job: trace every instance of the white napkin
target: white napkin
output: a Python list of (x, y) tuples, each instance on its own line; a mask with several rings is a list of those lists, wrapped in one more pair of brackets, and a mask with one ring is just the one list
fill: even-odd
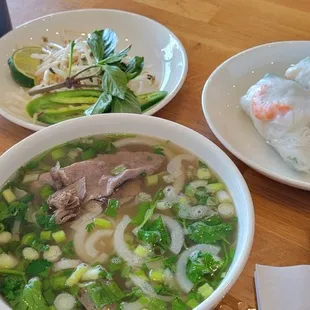
[(286, 267), (273, 267), (261, 265), (256, 265), (255, 276), (255, 281), (257, 298), (258, 308), (260, 310), (310, 310), (310, 265), (305, 265)]

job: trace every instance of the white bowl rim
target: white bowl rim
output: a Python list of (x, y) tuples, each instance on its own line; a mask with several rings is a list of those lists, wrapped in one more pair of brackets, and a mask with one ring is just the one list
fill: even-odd
[[(44, 141), (49, 138), (54, 131), (59, 132), (71, 129), (83, 123), (91, 123), (96, 120), (104, 123), (104, 118), (114, 121), (118, 124), (124, 121), (130, 123), (152, 124), (163, 127), (167, 130), (180, 129), (187, 135), (204, 142), (205, 148), (210, 149), (216, 153), (217, 157), (220, 162), (227, 162), (231, 168), (231, 172), (234, 176), (234, 180), (241, 185), (241, 192), (245, 205), (243, 212), (246, 236), (241, 237), (243, 241), (234, 259), (235, 268), (229, 270), (220, 285), (211, 296), (194, 309), (199, 310), (211, 309), (216, 306), (230, 289), (239, 277), (244, 268), (249, 256), (253, 242), (255, 222), (253, 202), (247, 185), (241, 173), (233, 162), (220, 148), (207, 138), (195, 131), (189, 128), (174, 122), (161, 118), (150, 116), (143, 116), (132, 114), (119, 113), (110, 115), (106, 114), (81, 117), (65, 121), (45, 128), (25, 138), (13, 146), (0, 156), (0, 171), (2, 165), (4, 165), (12, 160), (14, 154), (20, 152), (21, 149), (29, 147), (33, 143), (39, 141)], [(51, 144), (49, 148), (54, 147)], [(144, 130), (142, 128), (140, 132)], [(156, 133), (153, 135), (156, 137)], [(239, 241), (239, 236), (237, 240)]]
[(201, 99), (202, 109), (207, 122), (209, 126), (214, 134), (224, 146), (227, 149), (235, 156), (250, 167), (268, 177), (272, 179), (280, 182), (284, 184), (296, 187), (302, 189), (306, 190), (310, 190), (310, 183), (293, 179), (292, 178), (283, 176), (278, 173), (272, 172), (268, 169), (259, 164), (247, 157), (243, 155), (236, 149), (221, 135), (216, 126), (208, 114), (207, 103), (207, 94), (209, 86), (213, 77), (225, 66), (236, 58), (252, 52), (258, 49), (263, 48), (268, 48), (274, 45), (288, 44), (301, 43), (305, 42), (310, 43), (306, 40), (291, 40), (289, 41), (280, 41), (268, 43), (256, 46), (253, 47), (240, 52), (234, 55), (223, 62), (213, 71), (206, 81), (203, 88)]
[[(72, 14), (76, 12), (111, 12), (131, 15), (148, 21), (149, 22), (153, 23), (162, 28), (170, 34), (180, 47), (180, 51), (182, 55), (183, 67), (181, 74), (181, 78), (177, 82), (175, 86), (171, 92), (167, 94), (167, 96), (152, 108), (147, 110), (143, 115), (152, 115), (154, 114), (163, 108), (175, 97), (182, 87), (186, 79), (188, 71), (188, 58), (185, 47), (178, 37), (167, 27), (156, 20), (150, 18), (146, 16), (128, 11), (124, 10), (112, 9), (91, 8), (89, 9), (84, 9), (66, 10), (59, 12), (47, 14), (30, 20), (18, 26), (0, 38), (0, 40), (4, 39), (17, 29), (21, 28), (29, 24), (42, 20), (42, 19), (59, 15)], [(21, 118), (16, 117), (5, 110), (0, 106), (0, 112), (2, 116), (11, 122), (23, 127), (34, 131), (38, 131), (50, 126), (50, 125), (43, 126), (30, 123), (20, 119)]]

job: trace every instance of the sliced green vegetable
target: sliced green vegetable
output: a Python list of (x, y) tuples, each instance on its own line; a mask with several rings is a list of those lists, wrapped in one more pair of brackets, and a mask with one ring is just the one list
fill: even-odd
[(58, 244), (66, 241), (66, 235), (64, 231), (63, 230), (59, 230), (61, 231), (58, 231), (54, 233), (52, 233), (52, 237), (55, 241)]
[(149, 93), (148, 93), (136, 96), (141, 106), (141, 108), (142, 112), (143, 112), (150, 108), (166, 97), (168, 93), (165, 91), (157, 91)]
[(109, 199), (107, 208), (104, 212), (104, 214), (108, 216), (113, 217), (113, 218), (117, 216), (117, 212), (119, 208), (120, 205), (119, 200), (115, 199)]
[(101, 218), (95, 218), (94, 221), (95, 226), (103, 229), (107, 229), (112, 227), (112, 223), (109, 221), (105, 219)]
[(206, 299), (207, 298), (213, 293), (214, 289), (207, 283), (205, 283), (205, 284), (199, 287), (197, 291), (200, 294)]
[(43, 241), (48, 241), (52, 239), (52, 232), (50, 231), (41, 231), (40, 235), (40, 239)]
[(43, 186), (40, 190), (40, 196), (45, 200), (51, 195), (55, 192), (54, 191), (50, 185), (47, 184)]
[(73, 257), (75, 254), (74, 246), (73, 241), (70, 241), (68, 242), (63, 246), (62, 251), (63, 256), (67, 258), (73, 258)]
[(27, 233), (29, 234), (25, 234), (22, 238), (21, 244), (24, 245), (30, 246), (35, 239), (36, 237), (35, 233)]
[(79, 283), (82, 278), (83, 275), (87, 272), (89, 268), (86, 264), (82, 263), (83, 264), (78, 265), (74, 272), (73, 272), (67, 280), (66, 282), (66, 286), (71, 287), (76, 284)]
[(2, 194), (5, 199), (8, 203), (10, 203), (16, 200), (17, 199), (15, 195), (11, 189), (12, 188), (8, 188), (2, 192)]
[(85, 110), (84, 114), (87, 115), (92, 115), (106, 113), (110, 112), (111, 108), (112, 97), (111, 95), (106, 93), (107, 92), (103, 92), (98, 99), (97, 102), (86, 110)]
[(159, 177), (158, 174), (154, 174), (156, 175), (146, 176), (145, 181), (145, 185), (148, 187), (157, 185), (159, 181)]
[(88, 160), (96, 157), (97, 156), (97, 152), (94, 148), (90, 147), (89, 148), (83, 151), (81, 155), (81, 158), (84, 162), (84, 160)]
[(51, 153), (51, 155), (54, 161), (57, 161), (62, 158), (66, 156), (66, 153), (65, 153), (63, 148), (56, 148), (58, 149), (54, 149)]
[(110, 171), (111, 175), (116, 176), (122, 173), (127, 169), (125, 165), (120, 165), (115, 167)]

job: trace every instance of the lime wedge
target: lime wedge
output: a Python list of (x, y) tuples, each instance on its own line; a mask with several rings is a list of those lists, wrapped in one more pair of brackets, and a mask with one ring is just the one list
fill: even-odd
[(35, 73), (37, 69), (40, 64), (40, 60), (31, 57), (32, 54), (38, 54), (42, 53), (42, 48), (38, 46), (32, 47), (25, 47), (16, 51), (8, 61), (9, 69), (10, 67), (12, 77), (17, 84), (23, 87), (31, 88), (35, 85), (34, 79), (35, 81)]

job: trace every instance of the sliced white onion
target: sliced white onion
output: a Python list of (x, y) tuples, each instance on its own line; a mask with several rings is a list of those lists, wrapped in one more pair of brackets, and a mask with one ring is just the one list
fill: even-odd
[(172, 160), (168, 163), (167, 168), (168, 173), (173, 176), (176, 177), (177, 177), (184, 173), (183, 169), (182, 168), (182, 161), (188, 161), (192, 162), (198, 159), (193, 155), (189, 154), (181, 154), (172, 158)]
[(89, 258), (85, 250), (85, 240), (89, 233), (86, 230), (86, 225), (92, 222), (93, 221), (88, 220), (87, 221), (81, 222), (76, 231), (74, 235), (73, 241), (74, 247), (76, 253), (82, 261), (84, 261), (88, 262)]
[(181, 290), (185, 293), (189, 293), (193, 287), (194, 285), (188, 278), (186, 272), (186, 268), (187, 262), (189, 258), (194, 252), (199, 251), (200, 251), (204, 253), (211, 253), (211, 254), (216, 256), (221, 251), (220, 247), (213, 245), (202, 244), (198, 244), (184, 251), (180, 256), (177, 262), (176, 269), (176, 280)]
[(101, 229), (92, 233), (86, 240), (85, 244), (85, 248), (87, 255), (93, 258), (97, 256), (98, 256), (99, 252), (95, 247), (95, 245), (100, 239), (108, 237), (112, 235), (113, 234), (113, 230)]
[(171, 289), (176, 289), (177, 287), (177, 286), (174, 274), (172, 272), (170, 269), (166, 268), (164, 271), (164, 284), (168, 286)]
[(185, 182), (185, 175), (184, 173), (176, 177), (174, 182), (173, 185), (174, 188), (176, 192), (177, 193), (179, 194), (182, 190), (184, 188)]
[(207, 216), (213, 215), (215, 212), (213, 211), (211, 207), (207, 206), (200, 205), (196, 205), (198, 206), (188, 207), (181, 206), (178, 213), (178, 217), (191, 220), (195, 220), (203, 218)]
[(91, 264), (97, 263), (101, 263), (102, 264), (107, 262), (109, 257), (106, 253), (102, 252), (99, 256), (92, 261), (91, 260)]
[(128, 247), (126, 242), (124, 238), (124, 234), (127, 227), (130, 223), (131, 222), (131, 218), (129, 216), (125, 215), (122, 220), (117, 226), (114, 233), (114, 247), (117, 254), (127, 262), (129, 266), (139, 266), (143, 263), (143, 259), (137, 255), (132, 252)]
[(127, 302), (125, 302), (121, 304), (121, 309), (124, 310), (140, 310), (144, 308), (144, 307), (137, 299), (137, 301), (129, 303)]
[(12, 232), (12, 240), (18, 241), (20, 240), (19, 236), (20, 232), (20, 228), (21, 222), (20, 220), (15, 220), (13, 225)]
[(141, 289), (144, 294), (150, 297), (161, 300), (166, 301), (170, 301), (175, 298), (171, 296), (166, 296), (158, 295), (153, 288), (150, 283), (135, 275), (131, 275), (129, 276), (133, 283)]
[(62, 270), (69, 269), (73, 269), (77, 267), (81, 262), (82, 264), (81, 260), (65, 259), (63, 259), (56, 263), (54, 263), (52, 270), (55, 272)]
[(25, 191), (16, 187), (15, 187), (13, 191), (14, 191), (14, 193), (18, 200), (19, 199), (20, 199), (26, 196), (28, 193)]
[(73, 295), (66, 293), (62, 293), (58, 295), (54, 301), (54, 305), (56, 309), (57, 310), (70, 310), (74, 309), (76, 301), (75, 297)]
[[(145, 145), (153, 147), (158, 145), (158, 141), (144, 138), (127, 138), (123, 139), (113, 142), (113, 144), (116, 148), (125, 147), (131, 145)], [(173, 153), (166, 147), (160, 144), (160, 145), (158, 146), (162, 148), (165, 155), (169, 160), (172, 158), (173, 158)]]
[(178, 194), (173, 186), (168, 186), (164, 188), (163, 192), (167, 201), (171, 202), (175, 202), (178, 198)]
[(218, 214), (219, 214), (221, 218), (225, 219), (229, 219), (233, 217), (235, 215), (235, 211), (233, 205), (230, 203), (221, 203), (218, 207)]
[(154, 214), (154, 218), (156, 218), (160, 216), (170, 232), (171, 242), (169, 249), (172, 253), (177, 254), (180, 252), (183, 246), (184, 240), (184, 235), (182, 226), (175, 220), (168, 216), (156, 214), (155, 216)]
[(221, 191), (216, 192), (216, 196), (219, 202), (222, 203), (231, 203), (232, 201), (232, 199), (228, 193), (224, 190), (219, 190)]

